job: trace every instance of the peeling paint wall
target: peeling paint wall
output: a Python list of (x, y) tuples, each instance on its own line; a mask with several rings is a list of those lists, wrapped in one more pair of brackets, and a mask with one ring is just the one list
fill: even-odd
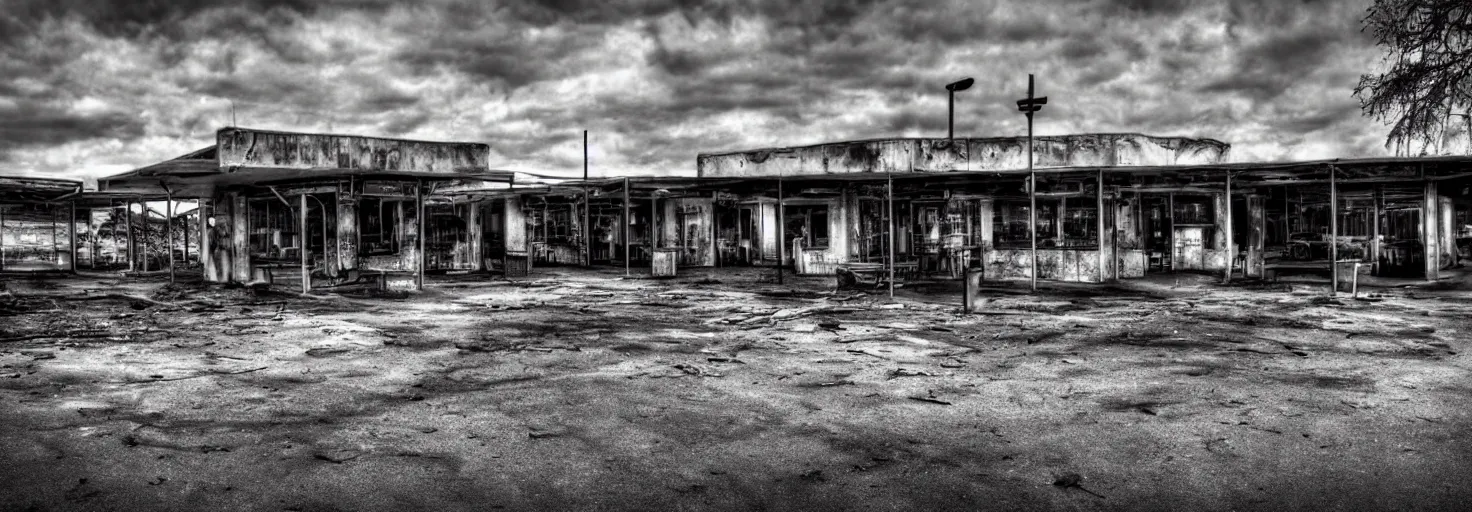
[[(697, 156), (697, 175), (705, 177), (747, 177), (791, 175), (903, 172), (933, 172), (1021, 169), (1027, 168), (1027, 139), (1023, 137), (956, 139), (954, 143), (947, 139), (899, 139), (841, 142), (801, 147), (771, 148), (740, 152), (703, 154)], [(1138, 134), (1086, 134), (1034, 137), (1034, 166), (1039, 167), (1176, 165), (1221, 163), (1226, 159), (1230, 145), (1214, 140), (1147, 136)]]
[(484, 144), (410, 141), (357, 136), (271, 132), (238, 128), (225, 128), (217, 133), (218, 160), (221, 167), (258, 167), (304, 169), (326, 169), (333, 168), (366, 170), (450, 173), (486, 170), (489, 157), (489, 146)]

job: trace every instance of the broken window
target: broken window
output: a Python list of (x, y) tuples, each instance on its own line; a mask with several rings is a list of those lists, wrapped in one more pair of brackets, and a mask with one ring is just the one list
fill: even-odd
[(358, 212), (360, 243), (360, 254), (365, 256), (394, 254), (399, 252), (399, 231), (403, 218), (403, 209), (407, 201), (400, 200), (365, 197), (360, 200)]
[(1062, 199), (1060, 213), (1062, 228), (1062, 235), (1058, 245), (1062, 247), (1077, 248), (1095, 248), (1098, 243), (1098, 217), (1097, 198), (1087, 197), (1068, 197)]
[(789, 244), (795, 239), (803, 239), (802, 246), (806, 248), (827, 248), (829, 243), (828, 218), (828, 205), (797, 205), (795, 206), (786, 206), (784, 211), (785, 219), (785, 236)]
[[(994, 204), (993, 237), (995, 246), (999, 248), (1026, 248), (1030, 246), (1031, 235), (1029, 228), (1030, 219), (1029, 212), (1029, 202), (1025, 200), (999, 200)], [(1037, 234), (1039, 247), (1048, 247), (1055, 245), (1056, 231), (1054, 222), (1055, 212), (1054, 206), (1041, 199), (1038, 203)]]

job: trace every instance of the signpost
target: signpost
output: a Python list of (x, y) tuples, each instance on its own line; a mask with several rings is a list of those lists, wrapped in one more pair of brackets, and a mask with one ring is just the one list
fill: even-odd
[(1036, 197), (1037, 179), (1033, 164), (1033, 121), (1034, 113), (1038, 112), (1047, 101), (1046, 97), (1034, 97), (1034, 76), (1029, 74), (1027, 97), (1017, 101), (1018, 109), (1026, 115), (1028, 130), (1028, 139), (1027, 158), (1029, 175), (1028, 182), (1028, 189), (1030, 201), (1029, 213), (1030, 217), (1031, 269), (1031, 289), (1035, 292), (1037, 288), (1037, 276), (1038, 272), (1037, 257), (1037, 216)]

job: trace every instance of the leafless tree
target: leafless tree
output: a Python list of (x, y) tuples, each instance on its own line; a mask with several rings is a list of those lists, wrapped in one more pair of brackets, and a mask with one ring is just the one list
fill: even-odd
[(1375, 0), (1364, 19), (1364, 29), (1372, 32), (1378, 44), (1387, 50), (1383, 73), (1362, 75), (1354, 93), (1360, 101), (1363, 114), (1379, 120), (1393, 122), (1386, 146), (1395, 146), (1397, 154), (1426, 153), (1434, 146), (1440, 150), (1448, 135), (1458, 132), (1472, 133), (1472, 54), (1472, 0)]

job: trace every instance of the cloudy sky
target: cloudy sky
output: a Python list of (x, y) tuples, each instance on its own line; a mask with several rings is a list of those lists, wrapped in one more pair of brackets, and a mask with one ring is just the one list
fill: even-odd
[(0, 0), (0, 172), (70, 177), (107, 175), (183, 154), (212, 143), (214, 131), (233, 122), (249, 127), (489, 143), (497, 168), (559, 174), (581, 174), (581, 130), (591, 130), (592, 175), (693, 174), (696, 152), (894, 136), (945, 136), (946, 82), (973, 75), (977, 85), (957, 96), (957, 136), (1008, 136), (1026, 133), (1013, 101), (1025, 93), (1027, 73), (1036, 73), (1039, 94), (1051, 97), (1035, 128), (1039, 134), (1123, 131), (1216, 138), (1233, 144), (1232, 158), (1241, 161), (1384, 155), (1386, 126), (1362, 116), (1351, 93), (1359, 74), (1376, 69), (1381, 55), (1358, 23), (1369, 0), (1253, 0), (1249, 1), (1125, 0), (932, 1), (771, 0), (699, 2), (680, 0), (421, 1), (189, 0)]

